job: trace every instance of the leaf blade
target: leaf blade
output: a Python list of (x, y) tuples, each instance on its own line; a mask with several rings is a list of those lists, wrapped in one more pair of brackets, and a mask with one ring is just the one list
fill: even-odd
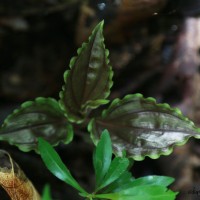
[(62, 161), (60, 157), (50, 144), (41, 138), (39, 138), (38, 141), (38, 149), (40, 153), (41, 157), (49, 171), (55, 175), (58, 178), (66, 183), (70, 185), (82, 193), (86, 194), (85, 190), (84, 190), (72, 176), (70, 172), (63, 162)]
[(108, 170), (110, 166), (112, 157), (112, 147), (111, 140), (109, 134), (107, 130), (104, 130), (102, 133), (101, 138), (98, 144), (97, 144), (95, 152), (94, 151), (93, 163), (95, 171), (96, 183), (96, 187), (100, 187), (99, 186), (102, 182), (104, 177)]
[(136, 160), (143, 160), (147, 156), (154, 159), (158, 158), (161, 155), (167, 155), (171, 153), (175, 145), (183, 145), (191, 137), (200, 138), (200, 129), (194, 126), (193, 122), (181, 114), (180, 110), (170, 108), (168, 104), (157, 104), (153, 98), (145, 98), (140, 94), (133, 95), (127, 95), (123, 100), (117, 99), (113, 101), (108, 109), (103, 112), (101, 117), (92, 120), (89, 125), (88, 129), (94, 142), (97, 141), (102, 130), (107, 128), (110, 133), (114, 149), (117, 154), (122, 155), (122, 151), (125, 150), (129, 156)]
[(120, 177), (127, 169), (129, 165), (129, 160), (127, 158), (119, 157), (115, 157), (111, 163), (111, 164), (103, 180), (102, 179), (102, 183), (99, 187), (98, 190), (99, 190), (107, 186), (112, 183)]
[(135, 179), (132, 183), (131, 187), (133, 187), (143, 185), (158, 185), (167, 187), (168, 186), (172, 183), (173, 183), (175, 179), (171, 177), (163, 176), (150, 175), (148, 176), (147, 176)]
[(22, 104), (21, 107), (13, 111), (13, 113), (8, 116), (5, 120), (3, 124), (0, 129), (0, 140), (7, 141), (12, 145), (16, 145), (20, 150), (24, 151), (37, 150), (37, 137), (43, 137), (53, 145), (57, 145), (61, 141), (67, 144), (72, 140), (73, 136), (73, 129), (71, 125), (67, 121), (62, 111), (59, 106), (58, 102), (52, 98), (47, 98), (39, 97), (32, 101), (28, 101)]
[(102, 31), (103, 27), (103, 22), (100, 22), (95, 28), (92, 33), (89, 39), (88, 43), (83, 43), (82, 47), (78, 51), (78, 56), (71, 59), (70, 64), (70, 70), (65, 71), (64, 78), (65, 84), (62, 91), (60, 93), (60, 104), (62, 108), (66, 113), (67, 118), (72, 122), (81, 123), (84, 119), (90, 109), (94, 109), (101, 105), (110, 102), (106, 99), (110, 93), (110, 89), (113, 83), (112, 80), (113, 73), (108, 58), (109, 52), (105, 48), (103, 35)]
[(147, 176), (135, 179), (130, 179), (125, 182), (122, 183), (124, 184), (119, 184), (120, 182), (116, 185), (113, 185), (116, 187), (112, 188), (114, 187), (110, 188), (113, 190), (107, 190), (110, 192), (114, 192), (116, 193), (126, 189), (132, 188), (140, 186), (150, 185), (155, 186), (155, 185), (160, 186), (166, 187), (170, 185), (173, 181), (174, 183), (174, 178), (163, 176), (155, 176), (149, 175), (151, 176)]
[(116, 193), (100, 194), (96, 195), (96, 197), (105, 199), (118, 200), (130, 200), (134, 199), (141, 200), (145, 199), (150, 200), (161, 200), (159, 199), (166, 200), (174, 200), (177, 194), (177, 193), (167, 189), (167, 188), (163, 186), (153, 185), (143, 185), (145, 186), (140, 186), (126, 189)]
[(102, 190), (104, 194), (105, 193), (111, 193), (115, 192), (115, 193), (123, 189), (124, 188), (128, 188), (127, 185), (129, 186), (134, 180), (134, 176), (133, 178), (132, 175), (130, 172), (126, 171), (119, 177), (119, 178), (107, 186), (106, 188)]

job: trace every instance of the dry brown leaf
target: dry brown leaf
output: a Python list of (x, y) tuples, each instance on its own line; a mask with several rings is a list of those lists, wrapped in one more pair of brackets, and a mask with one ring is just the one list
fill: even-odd
[(0, 184), (8, 194), (12, 200), (40, 200), (40, 196), (35, 188), (31, 182), (17, 164), (6, 151), (2, 150), (0, 150)]

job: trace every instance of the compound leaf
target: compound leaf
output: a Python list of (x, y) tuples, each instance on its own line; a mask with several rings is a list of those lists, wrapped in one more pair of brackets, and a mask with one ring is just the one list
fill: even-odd
[(112, 85), (112, 78), (113, 74), (111, 66), (109, 64), (108, 56), (109, 52), (105, 49), (104, 40), (102, 32), (103, 28), (103, 22), (100, 22), (93, 31), (88, 43), (83, 43), (82, 47), (78, 51), (78, 56), (71, 59), (70, 64), (70, 70), (67, 70), (64, 74), (64, 78), (65, 84), (62, 91), (60, 93), (60, 103), (61, 107), (64, 111), (69, 121), (77, 123), (81, 123), (89, 112), (92, 109), (96, 108), (101, 105), (110, 102), (106, 99), (110, 93), (110, 89)]
[(12, 145), (16, 145), (20, 149), (24, 151), (37, 150), (37, 137), (43, 137), (53, 145), (55, 145), (62, 140), (65, 144), (71, 141), (73, 136), (72, 126), (68, 122), (59, 106), (58, 102), (52, 98), (44, 98), (40, 97), (35, 99), (35, 101), (28, 101), (22, 104), (20, 108), (13, 111), (13, 113), (6, 118), (0, 130), (0, 140), (7, 141)]
[(123, 100), (115, 99), (107, 110), (103, 111), (102, 116), (98, 118), (93, 119), (88, 126), (88, 130), (91, 132), (91, 136), (95, 144), (97, 142), (101, 134), (102, 130), (107, 129), (110, 134), (114, 150), (118, 155), (122, 155), (124, 150), (126, 151), (129, 156), (136, 160), (143, 160), (145, 156), (148, 156), (155, 159), (162, 155), (167, 155), (171, 153), (175, 145), (183, 145), (191, 137), (200, 138), (200, 129), (194, 126), (194, 123), (187, 118), (183, 116), (180, 110), (171, 108), (168, 104), (157, 104), (153, 98), (145, 98), (140, 94), (133, 95), (127, 95)]

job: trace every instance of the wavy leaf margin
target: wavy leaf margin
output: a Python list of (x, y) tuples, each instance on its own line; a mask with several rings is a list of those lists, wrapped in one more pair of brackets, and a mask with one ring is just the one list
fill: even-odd
[[(70, 122), (78, 123), (82, 123), (87, 115), (91, 109), (95, 109), (101, 105), (106, 104), (110, 101), (106, 99), (109, 96), (111, 87), (112, 87), (113, 83), (112, 79), (113, 75), (112, 66), (108, 63), (110, 62), (108, 58), (109, 54), (109, 52), (105, 47), (103, 33), (103, 26), (104, 22), (102, 21), (95, 27), (90, 37), (89, 38), (88, 43), (83, 43), (81, 47), (77, 51), (78, 55), (72, 58), (70, 62), (70, 70), (66, 70), (64, 74), (64, 79), (65, 85), (63, 85), (62, 90), (59, 94), (60, 98), (60, 106), (65, 113), (66, 116)], [(107, 73), (107, 79), (104, 84), (103, 82), (105, 88), (95, 94), (96, 88), (92, 91), (94, 96), (90, 99), (80, 99), (83, 98), (80, 94), (84, 91), (80, 91), (73, 89), (73, 84), (76, 84), (79, 80), (76, 81), (72, 80), (74, 71), (76, 70), (75, 67), (77, 61), (82, 54), (84, 54), (90, 44), (94, 38), (94, 37), (98, 37), (98, 44), (101, 45), (103, 52), (105, 61), (106, 69), (101, 73)], [(89, 73), (88, 75), (87, 73), (87, 78), (92, 80), (94, 78), (91, 72), (91, 77)], [(92, 71), (93, 70), (97, 70), (90, 66), (87, 67)], [(77, 95), (79, 95), (80, 96), (78, 100), (80, 102), (77, 102)], [(97, 68), (103, 68), (103, 66), (101, 66)], [(87, 84), (85, 83), (78, 83), (81, 84)], [(93, 49), (95, 53), (96, 49)], [(94, 52), (89, 52), (92, 54)], [(90, 64), (89, 62), (88, 65)]]
[[(167, 103), (161, 104), (157, 104), (155, 99), (151, 97), (145, 99), (142, 94), (134, 94), (132, 95), (128, 95), (121, 99), (115, 99), (111, 104), (108, 109), (104, 110), (101, 117), (97, 118), (93, 118), (90, 122), (88, 126), (88, 131), (90, 132), (92, 140), (96, 144), (102, 131), (106, 129), (110, 132), (111, 138), (115, 153), (119, 156), (122, 156), (124, 150), (127, 151), (128, 156), (138, 161), (143, 160), (147, 156), (153, 159), (157, 159), (162, 155), (168, 155), (172, 153), (174, 146), (180, 146), (186, 143), (190, 137), (194, 137), (200, 140), (200, 129), (195, 126), (193, 122), (186, 117), (182, 115), (181, 111), (177, 108), (171, 108)], [(186, 126), (179, 130), (168, 129), (164, 130), (157, 129), (152, 130), (156, 132), (167, 131), (172, 133), (176, 131), (178, 132), (177, 136), (180, 136), (180, 132), (186, 133), (184, 137), (181, 139), (160, 149), (150, 149), (153, 147), (147, 145), (143, 145), (142, 142), (145, 144), (145, 136), (142, 130), (148, 132), (148, 127), (131, 127), (131, 125), (127, 128), (127, 121), (123, 121), (123, 117), (128, 113), (125, 112), (130, 112), (129, 114), (130, 116), (132, 111), (123, 111), (123, 105), (134, 100), (140, 107), (143, 103), (144, 108), (145, 107), (149, 109), (145, 110), (141, 110), (136, 112), (143, 112), (146, 114), (151, 111), (150, 108), (157, 110), (157, 114), (155, 111), (154, 115), (158, 114), (173, 118), (173, 119), (181, 122)], [(132, 139), (130, 139), (131, 136), (126, 133), (123, 136), (123, 132), (125, 128), (130, 131), (131, 128), (139, 130), (143, 136), (143, 140), (140, 140), (139, 136), (136, 137), (135, 140), (133, 138), (136, 130), (133, 130)], [(141, 150), (132, 152), (132, 148), (137, 150), (137, 148), (143, 149), (141, 148), (147, 148), (146, 153), (141, 153)], [(113, 126), (116, 126), (111, 123), (118, 117), (119, 119), (116, 128)], [(160, 137), (154, 137), (155, 141), (159, 141)], [(127, 138), (133, 141), (128, 143), (126, 140)], [(149, 127), (149, 131), (152, 131), (150, 126)], [(165, 120), (162, 122), (167, 124)], [(120, 115), (120, 112), (124, 114)], [(132, 121), (137, 120), (137, 118)], [(132, 123), (137, 123), (136, 121)]]

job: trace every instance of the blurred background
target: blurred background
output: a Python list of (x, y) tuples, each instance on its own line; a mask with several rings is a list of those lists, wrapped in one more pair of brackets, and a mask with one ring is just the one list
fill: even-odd
[[(175, 107), (179, 107), (183, 113), (200, 126), (200, 13), (200, 0), (78, 0), (28, 0), (24, 1), (20, 0), (0, 0), (0, 123), (10, 113), (24, 101), (33, 99), (38, 96), (58, 98), (58, 94), (63, 83), (63, 73), (68, 67), (70, 58), (75, 55), (78, 47), (87, 39), (95, 25), (104, 18), (105, 22), (104, 33), (106, 46), (110, 52), (110, 61), (114, 71), (114, 84), (110, 98), (122, 97), (129, 93), (142, 93), (145, 97), (152, 96), (159, 102), (166, 102)], [(181, 191), (177, 199), (184, 200), (195, 200), (200, 198), (197, 194), (189, 193), (194, 190), (200, 191), (200, 141), (191, 138), (185, 146), (176, 148), (169, 157), (162, 156), (157, 160), (146, 159), (140, 162), (135, 162), (132, 173), (136, 177), (152, 174), (167, 175), (176, 178), (176, 182), (172, 185), (173, 190)], [(47, 172), (39, 157), (32, 152), (25, 154), (1, 141), (0, 148), (7, 150), (24, 171), (40, 192), (43, 190), (44, 184), (48, 182), (51, 186), (53, 198), (61, 200), (67, 199), (74, 200), (80, 199), (73, 190)], [(93, 145), (88, 145), (84, 138), (82, 133), (77, 133), (74, 140), (70, 145), (56, 147), (59, 153), (76, 178), (87, 188), (91, 189), (94, 182), (94, 175), (91, 158)], [(9, 198), (4, 191), (0, 189), (0, 195), (5, 200)]]

